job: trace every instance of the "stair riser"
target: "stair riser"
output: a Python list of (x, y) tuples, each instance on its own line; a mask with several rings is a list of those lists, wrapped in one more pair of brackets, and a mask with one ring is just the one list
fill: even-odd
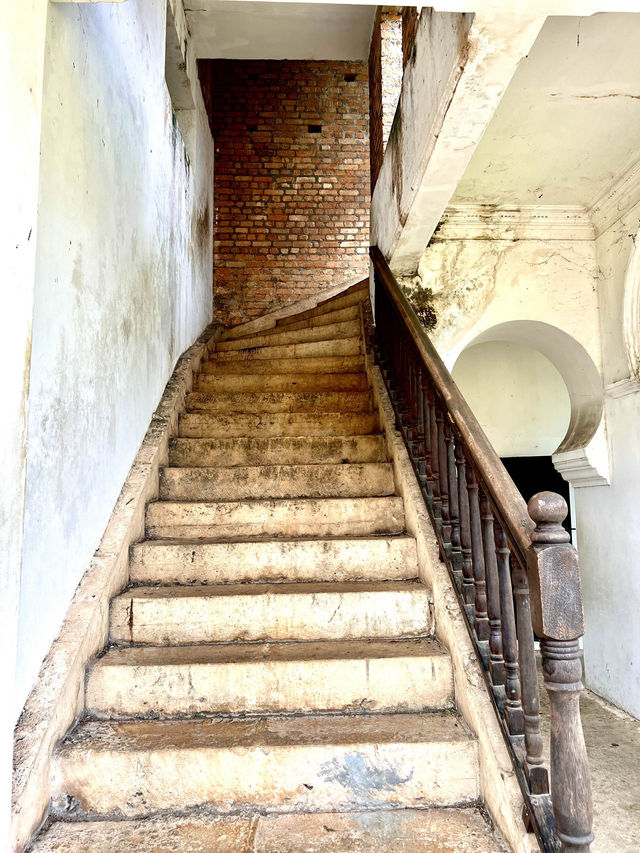
[(433, 625), (430, 601), (425, 587), (418, 586), (415, 592), (332, 592), (312, 594), (287, 594), (187, 596), (149, 599), (126, 593), (112, 601), (110, 637), (111, 642), (162, 645), (228, 642), (334, 640), (430, 635)]
[(311, 327), (318, 327), (349, 321), (355, 321), (360, 322), (360, 311), (358, 305), (353, 305), (321, 314), (315, 317), (299, 320), (292, 318), (288, 318), (278, 321), (276, 325), (276, 330), (292, 330)]
[(352, 436), (379, 433), (378, 414), (357, 413), (353, 414), (319, 413), (315, 415), (311, 413), (276, 413), (269, 415), (234, 414), (218, 415), (210, 413), (187, 413), (180, 416), (179, 429), (181, 437), (224, 438), (231, 436), (254, 436), (262, 438), (289, 436)]
[(281, 413), (346, 412), (371, 412), (371, 401), (368, 392), (276, 393), (263, 394), (257, 393), (231, 393), (215, 392), (213, 393), (189, 393), (186, 397), (186, 407), (190, 412), (235, 413), (247, 413), (259, 415)]
[(315, 357), (355, 356), (361, 354), (361, 344), (359, 338), (346, 338), (342, 340), (330, 340), (308, 343), (293, 344), (278, 346), (263, 346), (253, 349), (237, 350), (226, 352), (213, 352), (209, 360), (216, 364), (222, 362)]
[(88, 678), (85, 707), (90, 714), (101, 716), (168, 716), (227, 713), (273, 713), (325, 711), (419, 711), (452, 707), (453, 685), (450, 657), (442, 655), (432, 657), (262, 662), (258, 663), (199, 664), (167, 666), (94, 666)]
[(210, 584), (267, 581), (317, 581), (398, 580), (415, 578), (417, 574), (417, 560), (415, 540), (405, 537), (396, 539), (295, 541), (289, 542), (249, 542), (198, 544), (170, 544), (146, 542), (133, 546), (130, 563), (130, 578), (132, 583), (177, 584), (205, 583)]
[(259, 499), (384, 496), (394, 494), (394, 484), (391, 466), (387, 463), (364, 465), (326, 465), (243, 467), (218, 469), (184, 468), (163, 468), (160, 473), (159, 495), (161, 500), (209, 501), (230, 501)]
[(233, 538), (238, 539), (262, 536), (289, 538), (301, 536), (331, 537), (346, 536), (393, 535), (404, 531), (404, 515), (402, 499), (395, 498), (368, 498), (352, 501), (348, 499), (330, 502), (321, 500), (256, 502), (229, 504), (152, 503), (147, 507), (146, 524), (148, 538), (191, 539)]
[(255, 333), (249, 336), (230, 340), (221, 340), (215, 343), (214, 352), (232, 351), (261, 346), (276, 346), (300, 343), (331, 340), (336, 340), (353, 337), (358, 337), (360, 333), (360, 323), (352, 320), (346, 322), (323, 326), (297, 329), (293, 330), (280, 328), (267, 334)]
[(345, 356), (294, 358), (243, 360), (236, 359), (227, 361), (203, 361), (200, 367), (201, 373), (218, 375), (295, 374), (352, 373), (364, 370), (364, 358), (360, 355), (355, 356)]
[(384, 461), (387, 457), (383, 436), (370, 435), (347, 438), (322, 437), (310, 438), (293, 437), (265, 439), (238, 438), (217, 440), (180, 438), (170, 440), (169, 451), (169, 462), (171, 466), (194, 467), (273, 465), (283, 463), (294, 465), (317, 464), (342, 464), (372, 463)]
[(279, 392), (302, 393), (367, 391), (368, 387), (365, 373), (327, 373), (325, 374), (281, 374), (265, 375), (260, 374), (232, 375), (197, 374), (194, 380), (193, 390), (197, 392), (251, 392), (262, 393)]
[(292, 316), (288, 318), (283, 318), (278, 321), (278, 326), (287, 326), (289, 322), (299, 322), (304, 321), (331, 313), (348, 307), (357, 306), (368, 296), (368, 288), (362, 288), (331, 300), (316, 307)]
[(142, 751), (76, 753), (54, 760), (52, 771), (52, 807), (54, 814), (64, 817), (71, 802), (77, 805), (77, 813), (121, 814), (128, 817), (141, 816), (163, 809), (182, 809), (205, 805), (227, 812), (249, 806), (281, 811), (453, 805), (476, 802), (480, 795), (475, 743), (414, 742), (408, 743), (313, 745), (276, 745), (254, 749), (241, 745), (236, 748), (167, 748)]

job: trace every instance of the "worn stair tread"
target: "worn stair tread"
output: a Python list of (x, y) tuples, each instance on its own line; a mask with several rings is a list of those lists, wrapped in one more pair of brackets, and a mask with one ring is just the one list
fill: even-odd
[(341, 436), (379, 434), (378, 414), (374, 412), (370, 413), (273, 413), (268, 415), (235, 413), (229, 414), (217, 414), (210, 412), (180, 414), (179, 422), (179, 434), (183, 437), (226, 437), (230, 436), (251, 437), (264, 437)]
[(273, 641), (424, 636), (432, 633), (433, 621), (429, 589), (419, 581), (382, 581), (384, 582), (267, 583), (178, 586), (133, 587), (112, 599), (110, 633), (111, 641), (158, 645), (246, 641)]
[(147, 540), (132, 546), (129, 577), (133, 583), (229, 583), (245, 581), (346, 580), (376, 580), (411, 579), (417, 576), (416, 542), (412, 536), (400, 535), (384, 537), (318, 538), (279, 539), (272, 541), (257, 541), (219, 542)]
[(330, 373), (334, 374), (358, 372), (364, 370), (364, 357), (361, 353), (356, 355), (335, 355), (323, 356), (291, 357), (247, 360), (237, 359), (222, 361), (204, 360), (200, 366), (200, 372), (204, 374), (211, 374), (219, 376), (226, 375), (303, 374)]
[(329, 339), (317, 341), (277, 345), (264, 345), (237, 350), (223, 351), (215, 351), (209, 355), (209, 360), (214, 363), (277, 359), (334, 356), (354, 356), (362, 353), (362, 342), (359, 336), (338, 339)]
[(276, 499), (253, 501), (201, 502), (159, 501), (148, 504), (146, 512), (147, 534), (149, 538), (176, 538), (179, 534), (191, 538), (206, 538), (223, 537), (241, 539), (251, 537), (287, 537), (306, 535), (327, 536), (360, 535), (400, 533), (404, 531), (404, 505), (401, 497), (390, 496), (346, 499), (326, 498)]
[(252, 348), (259, 346), (285, 345), (294, 343), (313, 342), (323, 340), (335, 340), (360, 336), (360, 324), (358, 318), (332, 324), (291, 329), (286, 327), (277, 327), (268, 333), (258, 332), (245, 336), (232, 339), (221, 339), (214, 344), (213, 352), (229, 351)]
[(381, 434), (352, 436), (275, 436), (263, 438), (255, 436), (210, 438), (173, 437), (169, 443), (169, 466), (214, 467), (218, 469), (227, 467), (287, 464), (332, 464), (345, 463), (350, 464), (386, 461), (387, 455), (385, 441)]
[(436, 641), (421, 639), (268, 643), (246, 643), (161, 647), (135, 646), (111, 649), (89, 669), (86, 688), (86, 709), (91, 715), (105, 717), (171, 717), (198, 714), (256, 714), (273, 713), (421, 711), (453, 707), (453, 678), (451, 660)]
[(169, 814), (144, 820), (96, 821), (74, 823), (58, 822), (49, 827), (32, 848), (31, 853), (129, 853), (133, 850), (143, 853), (507, 853), (509, 848), (497, 832), (490, 827), (478, 809), (467, 808), (397, 809), (381, 809), (362, 812), (332, 812), (235, 816), (225, 817), (204, 813), (182, 817)]
[(204, 392), (197, 391), (186, 394), (186, 412), (210, 411), (216, 413), (244, 413), (262, 415), (277, 413), (330, 412), (343, 413), (371, 412), (371, 398), (368, 391), (271, 392), (228, 392), (224, 391)]
[(335, 392), (366, 391), (368, 387), (367, 375), (362, 371), (347, 373), (287, 373), (261, 374), (257, 373), (239, 374), (226, 374), (200, 373), (195, 375), (193, 389), (197, 392), (251, 392), (255, 393), (286, 392)]
[(309, 497), (322, 498), (378, 496), (394, 494), (393, 470), (390, 462), (366, 463), (238, 466), (228, 468), (168, 467), (160, 469), (159, 496), (161, 500), (226, 500)]
[(360, 320), (360, 309), (358, 304), (348, 306), (338, 307), (313, 317), (299, 320), (296, 315), (272, 321), (272, 325), (259, 330), (255, 328), (248, 328), (237, 326), (223, 331), (217, 340), (222, 341), (234, 340), (254, 336), (257, 334), (266, 335), (275, 334), (284, 330), (290, 330), (323, 326), (346, 321)]

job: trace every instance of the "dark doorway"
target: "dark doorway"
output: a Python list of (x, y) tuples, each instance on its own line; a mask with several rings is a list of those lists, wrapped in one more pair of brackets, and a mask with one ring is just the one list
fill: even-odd
[[(569, 507), (571, 506), (569, 485), (556, 470), (550, 456), (533, 456), (529, 457), (503, 457), (502, 461), (526, 502), (536, 493), (542, 491), (553, 491), (563, 496)], [(566, 530), (571, 534), (571, 511), (563, 523)]]

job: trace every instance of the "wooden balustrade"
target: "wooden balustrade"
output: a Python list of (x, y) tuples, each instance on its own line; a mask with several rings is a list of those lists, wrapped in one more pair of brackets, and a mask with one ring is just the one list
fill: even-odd
[[(590, 848), (592, 811), (589, 775), (578, 704), (581, 679), (579, 640), (583, 632), (580, 584), (576, 552), (561, 524), (568, 511), (562, 497), (544, 491), (530, 500), (528, 508), (429, 339), (377, 247), (371, 249), (375, 281), (375, 353), (395, 410), (397, 429), (402, 433), (436, 531), (444, 561), (448, 564), (510, 748), (525, 797), (527, 820), (545, 850), (584, 853)], [(549, 694), (551, 709), (551, 791), (543, 759), (535, 636), (540, 640), (544, 684)]]

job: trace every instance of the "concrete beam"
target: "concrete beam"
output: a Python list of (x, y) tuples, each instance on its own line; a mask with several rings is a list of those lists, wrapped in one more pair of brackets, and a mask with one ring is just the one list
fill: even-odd
[(394, 273), (405, 275), (415, 274), (420, 256), (428, 243), (502, 97), (520, 61), (529, 51), (545, 20), (545, 16), (504, 12), (497, 3), (493, 8), (474, 15), (423, 10), (419, 23), (414, 56), (407, 66), (399, 105), (372, 202), (372, 238), (389, 260)]

